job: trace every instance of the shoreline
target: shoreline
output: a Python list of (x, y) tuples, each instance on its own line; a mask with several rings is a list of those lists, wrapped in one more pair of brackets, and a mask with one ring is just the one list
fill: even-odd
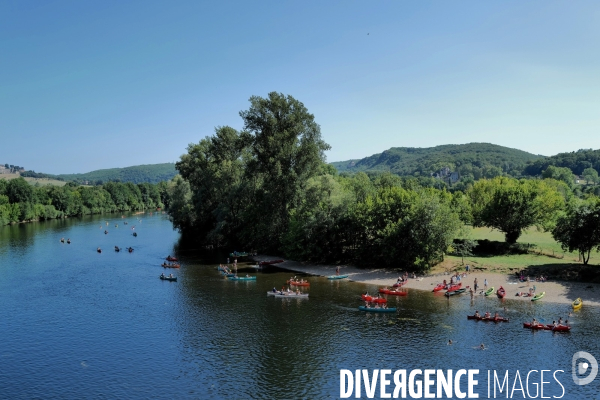
[[(531, 297), (522, 297), (516, 296), (516, 292), (526, 292), (535, 286), (537, 293), (546, 292), (541, 301), (570, 305), (577, 298), (581, 297), (585, 305), (600, 306), (600, 284), (566, 281), (558, 281), (554, 280), (543, 282), (520, 282), (514, 274), (510, 275), (492, 272), (479, 272), (469, 272), (466, 277), (461, 280), (463, 287), (472, 287), (476, 277), (478, 281), (477, 297), (483, 288), (484, 279), (488, 279), (488, 288), (493, 286), (496, 290), (502, 285), (506, 291), (506, 299), (512, 299), (526, 301), (530, 301)], [(390, 286), (395, 283), (402, 270), (381, 268), (371, 269), (362, 269), (349, 265), (341, 265), (340, 274), (349, 276), (348, 280), (350, 281), (379, 286)], [(278, 268), (299, 273), (315, 276), (326, 276), (335, 275), (337, 265), (322, 265), (305, 263), (289, 260), (274, 265)], [(450, 281), (450, 274), (420, 276), (416, 279), (409, 279), (404, 288), (427, 291), (431, 292), (434, 286), (444, 280)], [(260, 255), (252, 257), (255, 262), (277, 259), (278, 257)]]

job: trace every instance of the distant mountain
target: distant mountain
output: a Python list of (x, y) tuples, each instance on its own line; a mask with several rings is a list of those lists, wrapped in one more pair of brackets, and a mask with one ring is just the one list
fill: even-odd
[(461, 176), (472, 175), (473, 179), (477, 179), (502, 172), (509, 173), (513, 175), (520, 175), (528, 162), (532, 162), (545, 157), (540, 155), (535, 155), (524, 151), (487, 143), (470, 143), (458, 145), (444, 145), (428, 148), (395, 147), (378, 154), (357, 160), (351, 160), (331, 163), (340, 172), (359, 172), (388, 171), (401, 176), (430, 176), (444, 168), (458, 172)]
[(600, 172), (600, 150), (584, 149), (575, 152), (563, 153), (529, 162), (524, 169), (524, 175), (536, 176), (541, 174), (548, 166), (563, 167), (570, 168), (574, 174), (581, 175), (586, 168), (593, 168), (598, 172)]
[(103, 169), (80, 174), (63, 174), (57, 175), (54, 177), (68, 181), (73, 181), (78, 183), (99, 184), (106, 182), (113, 181), (140, 183), (158, 183), (158, 182), (172, 179), (177, 173), (174, 163), (164, 163), (162, 164), (157, 164), (141, 165), (122, 168)]

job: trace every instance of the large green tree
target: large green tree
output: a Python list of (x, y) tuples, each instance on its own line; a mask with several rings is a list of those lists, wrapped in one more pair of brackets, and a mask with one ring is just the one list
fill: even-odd
[(520, 180), (504, 177), (499, 177), (491, 180), (481, 180), (475, 183), (468, 193), (470, 198), (473, 218), (473, 225), (477, 227), (484, 226), (497, 229), (505, 234), (506, 243), (515, 243), (525, 228), (536, 226), (547, 229), (551, 228), (558, 211), (565, 205), (564, 191), (557, 190), (556, 181), (526, 180)]
[(588, 264), (591, 252), (594, 248), (600, 252), (600, 199), (596, 198), (592, 198), (584, 201), (574, 201), (570, 203), (566, 213), (558, 219), (555, 227), (552, 232), (554, 239), (559, 242), (564, 250), (569, 252), (578, 251), (583, 260), (584, 264)]
[(325, 160), (324, 152), (331, 147), (322, 140), (319, 126), (303, 104), (291, 96), (271, 91), (266, 98), (255, 96), (250, 98), (250, 108), (239, 113), (244, 121), (244, 127), (252, 136), (250, 147), (251, 158), (248, 163), (247, 172), (258, 185), (253, 196), (250, 213), (253, 232), (246, 239), (261, 247), (278, 248), (283, 234), (287, 231), (291, 210), (299, 204), (305, 186), (309, 179), (317, 174)]

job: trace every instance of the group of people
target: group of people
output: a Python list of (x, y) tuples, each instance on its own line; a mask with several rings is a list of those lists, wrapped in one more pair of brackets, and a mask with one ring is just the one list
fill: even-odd
[(535, 296), (536, 288), (535, 284), (532, 288), (529, 288), (528, 292), (517, 292), (516, 295), (518, 297), (531, 297)]
[(273, 287), (272, 292), (275, 293), (282, 295), (294, 295), (292, 294), (299, 295), (300, 293), (301, 292), (297, 289), (294, 291), (289, 288), (289, 286), (286, 290), (285, 286), (282, 286), (282, 289), (278, 291), (275, 287)]
[(478, 318), (483, 318), (488, 319), (495, 318), (493, 319), (504, 318), (500, 316), (498, 312), (495, 312), (494, 316), (492, 317), (491, 313), (488, 311), (486, 311), (482, 317), (478, 311), (477, 309), (474, 314), (475, 317)]

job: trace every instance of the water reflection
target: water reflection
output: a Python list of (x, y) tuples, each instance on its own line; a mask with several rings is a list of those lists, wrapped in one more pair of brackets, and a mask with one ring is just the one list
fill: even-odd
[[(567, 315), (567, 306), (479, 297), (472, 300), (466, 295), (451, 298), (410, 289), (407, 297), (389, 297), (389, 305), (398, 308), (398, 314), (372, 314), (359, 312), (360, 293), (376, 291), (375, 286), (308, 276), (310, 299), (273, 298), (265, 293), (274, 287), (281, 287), (293, 273), (274, 270), (257, 273), (257, 282), (231, 282), (218, 275), (216, 266), (227, 254), (200, 249), (192, 242), (181, 240), (163, 215), (148, 216), (125, 227), (119, 217), (99, 216), (1, 228), (0, 250), (0, 331), (6, 339), (0, 347), (0, 397), (13, 398), (51, 397), (184, 398), (330, 398), (339, 397), (339, 369), (360, 369), (471, 368), (503, 370), (565, 369), (562, 380), (571, 398), (589, 396), (597, 391), (593, 386), (575, 388), (569, 380), (571, 355), (580, 349), (600, 356), (597, 308), (586, 307), (571, 318), (573, 333), (532, 332), (521, 327), (521, 322), (534, 317), (548, 321)], [(169, 253), (180, 257), (182, 269), (171, 271), (180, 278), (177, 282), (163, 282), (157, 278), (163, 270), (159, 265)], [(499, 324), (466, 320), (475, 310), (505, 313), (512, 322)], [(134, 253), (112, 251), (115, 245), (135, 248)], [(71, 237), (73, 245), (59, 243), (60, 237)], [(138, 237), (132, 237), (130, 226), (135, 224)], [(101, 254), (94, 252), (98, 245), (107, 250)], [(484, 384), (477, 393), (488, 396)], [(487, 350), (478, 349), (484, 342)]]

